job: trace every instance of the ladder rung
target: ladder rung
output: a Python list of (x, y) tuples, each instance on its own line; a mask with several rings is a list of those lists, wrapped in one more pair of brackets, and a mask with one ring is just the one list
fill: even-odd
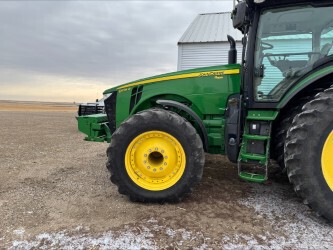
[(241, 172), (240, 171), (239, 176), (241, 179), (253, 182), (261, 183), (267, 180), (267, 176), (259, 174), (250, 173), (246, 172)]
[(257, 154), (241, 153), (241, 159), (247, 159), (261, 161), (266, 161), (266, 156), (264, 155)]

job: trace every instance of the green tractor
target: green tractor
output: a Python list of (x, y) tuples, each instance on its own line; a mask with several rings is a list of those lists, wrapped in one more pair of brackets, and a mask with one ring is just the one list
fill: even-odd
[(103, 93), (111, 95), (105, 100), (105, 114), (100, 114), (78, 117), (78, 129), (87, 135), (86, 140), (110, 143), (107, 153), (108, 158), (107, 167), (111, 173), (111, 181), (117, 185), (120, 193), (129, 196), (131, 201), (152, 202), (172, 202), (179, 201), (192, 190), (202, 177), (205, 160), (205, 152), (212, 154), (225, 154), (230, 161), (237, 164), (239, 177), (245, 180), (260, 183), (267, 180), (270, 159), (274, 159), (287, 174), (297, 194), (313, 209), (329, 221), (333, 221), (333, 17), (333, 1), (248, 0), (237, 4), (232, 13), (233, 25), (245, 35), (242, 40), (243, 50), (241, 64), (236, 63), (235, 41), (229, 36), (230, 48), (228, 65), (200, 68), (164, 74), (135, 81), (108, 89)]

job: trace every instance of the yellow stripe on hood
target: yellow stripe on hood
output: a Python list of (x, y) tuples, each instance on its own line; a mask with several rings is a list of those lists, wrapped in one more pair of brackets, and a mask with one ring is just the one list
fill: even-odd
[(202, 77), (213, 76), (219, 76), (226, 75), (239, 74), (241, 70), (237, 69), (234, 69), (230, 70), (226, 70), (210, 71), (204, 72), (190, 73), (177, 75), (161, 77), (152, 79), (145, 80), (128, 84), (119, 87), (118, 90), (121, 89), (134, 86), (157, 82), (172, 80), (188, 78)]

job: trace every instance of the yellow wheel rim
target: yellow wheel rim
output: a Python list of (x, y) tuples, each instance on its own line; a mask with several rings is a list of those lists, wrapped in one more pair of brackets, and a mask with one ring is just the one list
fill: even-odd
[(322, 169), (324, 177), (328, 185), (333, 192), (333, 130), (328, 137), (324, 145), (322, 155), (321, 161), (322, 165)]
[(161, 131), (150, 131), (141, 134), (132, 140), (126, 151), (125, 158), (125, 164), (126, 170), (131, 180), (139, 186), (147, 190), (156, 191), (164, 190), (172, 186), (178, 182), (184, 173), (186, 162), (186, 156), (182, 146), (176, 138), (169, 134)]

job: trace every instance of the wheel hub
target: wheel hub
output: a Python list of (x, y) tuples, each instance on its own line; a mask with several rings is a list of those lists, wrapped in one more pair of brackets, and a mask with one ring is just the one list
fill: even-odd
[(321, 161), (322, 165), (322, 169), (324, 177), (326, 181), (326, 182), (332, 191), (333, 191), (333, 131), (332, 131), (327, 138), (323, 148)]
[(186, 161), (185, 153), (181, 145), (177, 139), (169, 134), (161, 131), (150, 131), (142, 134), (133, 139), (126, 151), (125, 158), (125, 162), (126, 170), (129, 176), (136, 184), (145, 189), (155, 191), (163, 190), (168, 188), (175, 184), (181, 177), (185, 169)]

